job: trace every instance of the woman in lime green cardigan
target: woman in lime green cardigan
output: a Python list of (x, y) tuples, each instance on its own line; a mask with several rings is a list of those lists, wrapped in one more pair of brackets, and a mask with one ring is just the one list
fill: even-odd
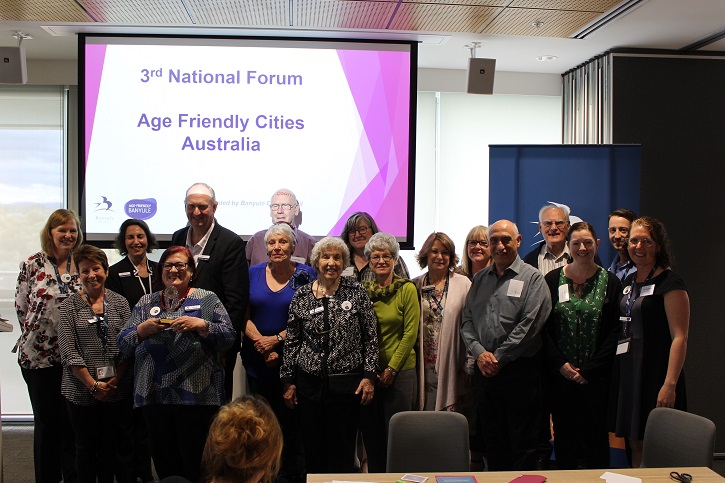
[(392, 235), (380, 232), (373, 235), (365, 246), (364, 252), (375, 275), (375, 280), (364, 283), (378, 319), (379, 364), (379, 373), (377, 377), (375, 397), (371, 406), (363, 408), (362, 427), (363, 439), (368, 458), (368, 472), (386, 472), (387, 438), (388, 423), (393, 414), (414, 409), (417, 391), (416, 359), (414, 350), (418, 334), (420, 315), (420, 306), (417, 288), (413, 282), (395, 275), (394, 270), (399, 253), (398, 243)]

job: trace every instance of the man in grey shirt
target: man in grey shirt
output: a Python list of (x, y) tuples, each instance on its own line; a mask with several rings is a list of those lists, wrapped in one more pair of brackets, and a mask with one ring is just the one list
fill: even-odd
[(490, 471), (535, 469), (539, 421), (541, 412), (540, 355), (542, 344), (540, 332), (551, 311), (550, 295), (543, 276), (539, 271), (522, 261), (518, 254), (521, 238), (515, 223), (501, 219), (489, 227), (489, 243), (494, 264), (476, 274), (463, 311), (461, 333), (468, 350), (475, 359), (479, 370), (475, 371), (478, 399), (478, 409)]

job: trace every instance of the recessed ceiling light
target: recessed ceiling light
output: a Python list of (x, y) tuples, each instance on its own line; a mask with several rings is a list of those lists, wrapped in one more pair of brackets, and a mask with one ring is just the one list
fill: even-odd
[(554, 61), (559, 57), (552, 55), (541, 55), (536, 58), (536, 60), (543, 62)]

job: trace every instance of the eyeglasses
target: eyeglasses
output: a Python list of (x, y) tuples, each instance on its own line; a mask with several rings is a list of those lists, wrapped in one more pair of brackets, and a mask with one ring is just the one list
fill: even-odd
[(170, 263), (172, 262), (167, 262), (162, 265), (162, 269), (165, 271), (169, 271), (173, 268), (176, 268), (177, 271), (183, 271), (187, 268), (188, 264), (189, 263), (182, 262)]
[(370, 257), (370, 259), (373, 263), (377, 263), (381, 261), (387, 263), (391, 261), (393, 257), (390, 255), (375, 255)]
[(371, 228), (367, 226), (362, 226), (360, 227), (351, 229), (346, 233), (350, 236), (354, 236), (356, 233), (362, 236), (363, 235)]
[(630, 245), (635, 246), (639, 245), (641, 243), (643, 247), (647, 248), (651, 247), (654, 243), (652, 239), (646, 238), (631, 238), (629, 241)]
[(559, 220), (555, 221), (547, 220), (548, 221), (543, 221), (542, 224), (545, 228), (551, 228), (554, 224), (558, 228), (562, 228), (568, 224), (568, 221), (564, 220)]
[(468, 247), (473, 248), (479, 245), (483, 248), (488, 248), (489, 246), (489, 242), (485, 240), (470, 240), (468, 242), (467, 241)]
[(277, 211), (281, 208), (284, 211), (290, 211), (297, 204), (271, 204), (270, 207), (272, 211)]

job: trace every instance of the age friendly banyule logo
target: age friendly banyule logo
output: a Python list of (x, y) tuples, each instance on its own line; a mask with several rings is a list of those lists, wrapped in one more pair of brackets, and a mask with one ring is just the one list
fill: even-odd
[(147, 199), (132, 199), (125, 203), (124, 210), (128, 217), (142, 220), (147, 220), (153, 217), (157, 211), (157, 201), (153, 198), (149, 198)]

